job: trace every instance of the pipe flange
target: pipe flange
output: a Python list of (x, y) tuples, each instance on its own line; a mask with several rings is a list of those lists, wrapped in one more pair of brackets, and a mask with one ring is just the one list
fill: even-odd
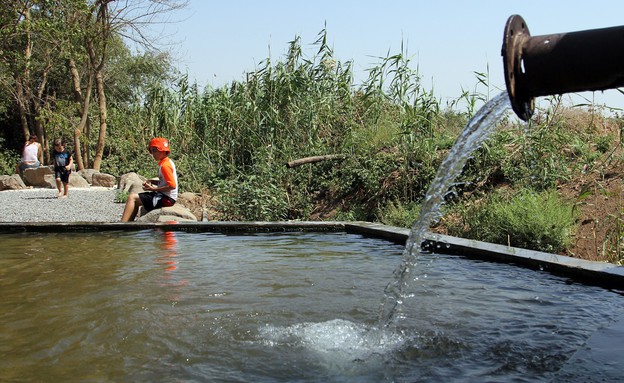
[(534, 110), (534, 98), (528, 95), (524, 81), (524, 71), (522, 59), (522, 51), (524, 43), (530, 38), (530, 32), (523, 18), (518, 15), (512, 15), (508, 20), (505, 27), (503, 44), (501, 53), (503, 57), (506, 87), (513, 110), (522, 120), (528, 121), (532, 115)]

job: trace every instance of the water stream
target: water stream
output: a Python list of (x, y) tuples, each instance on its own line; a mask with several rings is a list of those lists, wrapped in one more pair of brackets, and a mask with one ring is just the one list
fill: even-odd
[(384, 326), (392, 325), (401, 318), (402, 305), (406, 297), (406, 291), (412, 281), (417, 262), (417, 258), (421, 251), (420, 247), (431, 224), (435, 222), (441, 218), (441, 207), (448, 192), (454, 181), (461, 173), (466, 162), (495, 129), (497, 123), (511, 107), (507, 93), (503, 92), (484, 105), (469, 121), (444, 160), (441, 164), (435, 177), (432, 181), (424, 199), (419, 216), (412, 227), (403, 253), (402, 262), (394, 272), (394, 280), (385, 287), (385, 295), (380, 314), (380, 323)]

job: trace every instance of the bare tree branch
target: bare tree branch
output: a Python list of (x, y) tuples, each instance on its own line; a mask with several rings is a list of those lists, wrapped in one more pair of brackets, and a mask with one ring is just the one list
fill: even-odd
[(156, 26), (184, 21), (172, 19), (174, 14), (188, 6), (188, 0), (125, 0), (123, 1), (115, 1), (110, 7), (110, 15), (112, 28), (112, 32), (124, 38), (148, 49), (153, 50), (159, 50), (155, 43), (162, 43), (161, 33), (157, 33), (151, 29)]
[(327, 155), (307, 157), (291, 161), (286, 164), (287, 168), (292, 168), (306, 164), (313, 163), (330, 160), (344, 160), (347, 156), (343, 154), (334, 154), (332, 155)]

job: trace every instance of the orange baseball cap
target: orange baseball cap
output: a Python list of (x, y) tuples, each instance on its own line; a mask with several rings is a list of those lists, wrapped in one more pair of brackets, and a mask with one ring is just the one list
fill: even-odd
[(156, 137), (151, 140), (148, 146), (148, 148), (155, 147), (158, 151), (167, 152), (171, 152), (169, 142), (167, 139), (160, 137)]

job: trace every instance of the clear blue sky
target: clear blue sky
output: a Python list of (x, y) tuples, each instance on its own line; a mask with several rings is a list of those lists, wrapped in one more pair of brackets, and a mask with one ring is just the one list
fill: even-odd
[[(504, 89), (502, 61), (500, 54), (504, 27), (509, 15), (518, 14), (525, 19), (532, 36), (624, 25), (624, 0), (520, 0), (516, 1), (404, 0), (371, 1), (367, 0), (319, 0), (313, 1), (291, 0), (234, 0), (224, 1), (190, 0), (189, 7), (175, 17), (185, 21), (166, 25), (167, 41), (175, 43), (173, 53), (180, 69), (201, 85), (221, 86), (235, 80), (244, 80), (244, 73), (256, 70), (261, 61), (270, 56), (275, 63), (287, 53), (288, 42), (299, 35), (307, 58), (317, 53), (311, 45), (325, 26), (336, 58), (342, 62), (353, 61), (357, 84), (365, 78), (365, 70), (380, 62), (377, 58), (400, 52), (402, 42), (406, 47), (414, 68), (418, 68), (426, 89), (432, 89), (443, 103), (456, 98), (465, 90), (473, 90), (477, 83), (474, 72), (489, 72), (492, 97)], [(605, 102), (614, 107), (624, 108), (624, 96), (615, 90), (595, 93), (596, 102)], [(592, 97), (592, 93), (583, 93), (584, 97)]]

